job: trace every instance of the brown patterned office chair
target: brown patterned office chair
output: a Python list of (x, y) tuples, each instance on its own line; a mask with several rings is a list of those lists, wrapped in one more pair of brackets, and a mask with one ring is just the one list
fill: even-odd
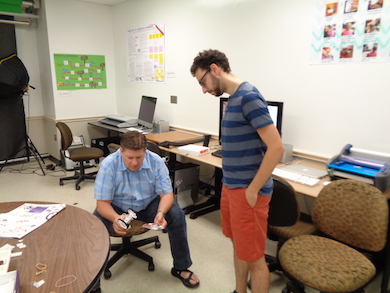
[(314, 203), (312, 214), (313, 222), (324, 235), (323, 236), (311, 235), (296, 236), (286, 241), (279, 251), (279, 260), (285, 274), (290, 281), (282, 293), (292, 292), (297, 293), (305, 292), (302, 285), (306, 285), (322, 292), (364, 292), (363, 287), (372, 280), (376, 273), (376, 268), (373, 262), (368, 258), (385, 248), (388, 236), (389, 208), (385, 195), (377, 188), (369, 184), (352, 180), (343, 179), (335, 181), (323, 188)]
[(68, 180), (76, 180), (75, 186), (76, 190), (81, 190), (79, 185), (83, 180), (88, 179), (94, 180), (97, 173), (98, 172), (94, 172), (86, 174), (85, 171), (85, 167), (84, 163), (90, 160), (97, 160), (105, 155), (102, 150), (98, 148), (92, 147), (83, 147), (75, 148), (70, 150), (69, 148), (73, 141), (73, 136), (71, 131), (69, 127), (65, 123), (61, 122), (57, 122), (56, 125), (59, 130), (61, 134), (61, 149), (64, 153), (65, 158), (65, 151), (69, 150), (69, 156), (66, 157), (73, 161), (79, 162), (79, 170), (76, 170), (74, 175), (70, 177), (66, 177), (60, 178), (60, 183), (61, 187), (64, 184), (63, 181)]
[(111, 235), (109, 236), (116, 237), (122, 237), (122, 244), (111, 244), (111, 251), (117, 251), (114, 256), (110, 258), (104, 271), (104, 278), (107, 279), (111, 278), (112, 274), (111, 275), (110, 268), (123, 256), (129, 254), (133, 255), (148, 262), (148, 271), (154, 271), (155, 267), (154, 268), (153, 258), (137, 248), (151, 243), (155, 243), (155, 248), (157, 249), (161, 247), (161, 244), (158, 236), (155, 236), (135, 241), (131, 241), (132, 236), (138, 235), (150, 231), (149, 229), (141, 227), (146, 222), (138, 220), (131, 220), (131, 226), (128, 230), (126, 236)]

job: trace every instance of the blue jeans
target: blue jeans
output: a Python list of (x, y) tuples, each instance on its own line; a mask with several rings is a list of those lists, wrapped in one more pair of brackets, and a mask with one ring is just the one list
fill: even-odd
[[(188, 243), (187, 235), (186, 222), (185, 216), (183, 211), (175, 202), (167, 213), (166, 212), (165, 218), (167, 222), (166, 230), (169, 238), (172, 257), (173, 257), (173, 267), (178, 270), (187, 270), (192, 264)], [(136, 213), (137, 215), (137, 219), (148, 223), (153, 222), (157, 212), (158, 206), (160, 201), (160, 197), (158, 197), (150, 203), (147, 208)], [(101, 220), (107, 228), (110, 234), (110, 235), (115, 234), (111, 222), (104, 218), (95, 210), (93, 214)], [(119, 214), (127, 213), (127, 211), (122, 211), (119, 207), (112, 205), (115, 211)]]

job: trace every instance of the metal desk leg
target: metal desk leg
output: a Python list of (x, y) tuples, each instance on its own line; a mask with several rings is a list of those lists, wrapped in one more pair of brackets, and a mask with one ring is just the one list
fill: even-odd
[(220, 203), (222, 184), (222, 170), (218, 168), (215, 168), (215, 195), (211, 197), (204, 203), (197, 205), (192, 206), (189, 212), (190, 213), (190, 217), (191, 219), (195, 219), (199, 216), (206, 214), (210, 212), (215, 211), (220, 209)]

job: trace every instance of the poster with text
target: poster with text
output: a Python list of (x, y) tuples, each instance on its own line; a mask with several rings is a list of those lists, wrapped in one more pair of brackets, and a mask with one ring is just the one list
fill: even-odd
[(158, 24), (150, 24), (146, 26), (137, 27), (137, 28), (128, 29), (127, 33), (128, 53), (128, 78), (129, 82), (138, 82), (161, 83), (165, 83), (165, 39), (164, 24), (160, 23)]
[(57, 85), (57, 90), (95, 89), (100, 89), (107, 88), (106, 79), (105, 60), (105, 56), (97, 55), (89, 55), (59, 54), (54, 54), (55, 69)]
[(345, 0), (336, 2), (321, 0), (316, 0), (312, 34), (311, 53), (310, 64), (329, 64), (375, 62), (390, 62), (390, 0)]

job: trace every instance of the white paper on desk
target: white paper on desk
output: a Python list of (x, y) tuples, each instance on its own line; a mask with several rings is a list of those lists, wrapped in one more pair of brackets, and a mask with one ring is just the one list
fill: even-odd
[(210, 148), (209, 147), (201, 146), (193, 144), (188, 144), (190, 145), (186, 145), (178, 147), (178, 151), (181, 153), (197, 156), (198, 156), (209, 153), (210, 152)]
[(49, 220), (59, 212), (67, 206), (64, 204), (39, 204), (25, 203), (11, 211), (7, 213), (0, 214), (0, 237), (5, 238), (21, 238), (37, 228)]

